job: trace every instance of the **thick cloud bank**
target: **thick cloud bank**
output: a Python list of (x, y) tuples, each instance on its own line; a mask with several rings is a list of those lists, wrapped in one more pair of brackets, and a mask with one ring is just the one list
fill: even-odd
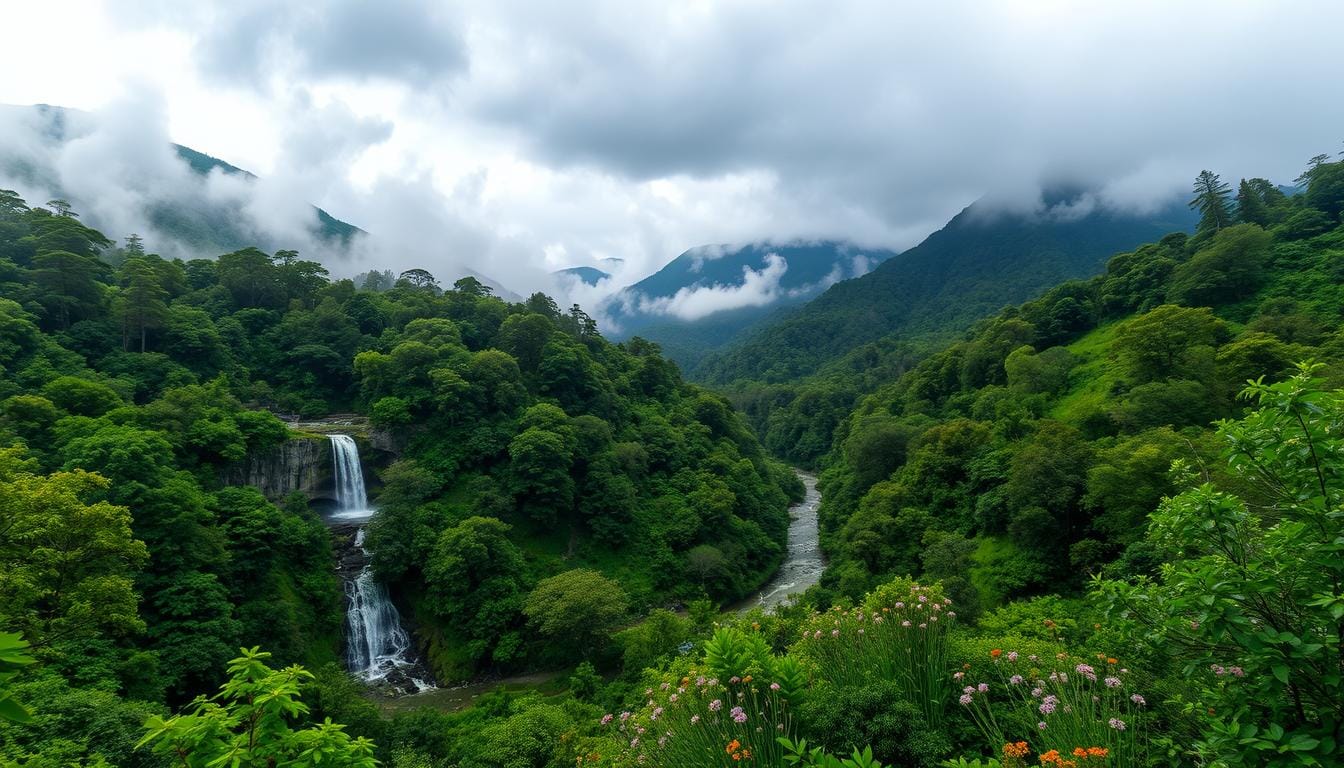
[[(40, 77), (0, 77), (0, 103), (56, 103), (104, 114), (117, 128), (56, 160), (61, 184), (79, 187), (115, 233), (131, 227), (124, 210), (181, 190), (182, 176), (158, 147), (170, 138), (255, 171), (262, 180), (240, 191), (229, 179), (190, 193), (235, 199), (250, 226), (299, 236), (308, 202), (373, 232), (380, 244), (352, 254), (352, 267), (423, 267), (446, 274), (465, 265), (520, 290), (549, 289), (588, 303), (645, 277), (694, 243), (845, 239), (869, 248), (905, 249), (987, 193), (1005, 210), (1044, 211), (1040, 190), (1064, 186), (1092, 190), (1084, 205), (1142, 209), (1185, 193), (1198, 170), (1290, 181), (1314, 153), (1340, 150), (1344, 61), (1336, 51), (1344, 4), (1323, 0), (1283, 3), (1169, 2), (1165, 0), (895, 3), (876, 0), (664, 3), (651, 0), (580, 0), (564, 3), (301, 0), (288, 3), (89, 0), (78, 6), (27, 4), (6, 11), (0, 42), (15, 62), (44, 62)], [(601, 266), (610, 258), (624, 259), (600, 287), (556, 286), (548, 274), (568, 266)], [(756, 290), (668, 304), (673, 313), (763, 295), (764, 275)], [(122, 164), (145, 170), (154, 184), (116, 188)], [(3, 144), (13, 148), (24, 139), (6, 125)], [(139, 135), (134, 129), (136, 104), (148, 112)]]

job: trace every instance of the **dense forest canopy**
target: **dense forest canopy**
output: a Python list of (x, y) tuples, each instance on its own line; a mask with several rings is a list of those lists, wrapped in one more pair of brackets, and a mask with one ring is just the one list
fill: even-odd
[[(829, 563), (821, 584), (773, 612), (719, 613), (715, 606), (752, 592), (779, 563), (798, 480), (763, 448), (727, 399), (685, 382), (651, 342), (608, 343), (580, 307), (563, 310), (541, 293), (511, 305), (469, 276), (446, 290), (424, 269), (339, 282), (295, 252), (246, 249), (209, 260), (165, 261), (132, 237), (117, 247), (58, 200), (39, 208), (0, 192), (0, 659), (0, 759), (22, 765), (487, 767), (785, 765), (861, 768), (886, 766), (1335, 765), (1344, 746), (1341, 521), (1344, 467), (1344, 294), (1344, 163), (1315, 157), (1293, 196), (1260, 178), (1232, 185), (1204, 171), (1189, 203), (1200, 224), (1113, 256), (1100, 276), (1064, 282), (979, 322), (950, 344), (890, 337), (844, 360), (863, 388), (827, 393), (835, 378), (811, 378), (807, 455), (822, 456), (820, 528)], [(341, 409), (367, 415), (396, 458), (377, 468), (379, 510), (366, 539), (376, 577), (396, 591), (436, 678), (446, 682), (499, 673), (564, 671), (480, 696), (470, 708), (400, 708), (366, 689), (338, 664), (342, 604), (331, 533), (301, 493), (274, 504), (253, 487), (224, 485), (229, 468), (299, 436), (272, 412), (318, 415)]]
[(271, 412), (317, 416), (334, 411), (363, 411), (399, 445), (399, 460), (384, 469), (383, 514), (368, 535), (379, 577), (400, 587), (441, 680), (463, 679), (479, 671), (557, 664), (592, 653), (592, 623), (551, 622), (528, 599), (534, 588), (577, 610), (598, 591), (613, 594), (600, 613), (610, 624), (669, 601), (737, 598), (760, 583), (781, 559), (788, 498), (801, 492), (794, 476), (772, 461), (723, 399), (684, 383), (651, 343), (609, 344), (577, 305), (564, 312), (543, 294), (509, 306), (470, 276), (444, 291), (425, 270), (408, 270), (390, 286), (358, 287), (291, 251), (242, 250), (213, 259), (167, 260), (146, 252), (138, 236), (116, 246), (59, 200), (34, 208), (10, 191), (0, 193), (0, 431), (0, 487), (5, 503), (3, 624), (24, 636), (47, 676), (28, 684), (64, 697), (95, 689), (135, 707), (178, 704), (217, 685), (240, 645), (261, 645), (280, 662), (320, 666), (336, 661), (342, 632), (340, 586), (334, 572), (331, 534), (301, 496), (275, 506), (253, 488), (224, 486), (229, 468), (290, 438), (290, 429)]

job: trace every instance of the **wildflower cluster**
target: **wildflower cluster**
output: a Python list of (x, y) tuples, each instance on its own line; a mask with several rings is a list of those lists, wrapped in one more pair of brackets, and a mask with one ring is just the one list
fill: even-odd
[(876, 679), (890, 680), (898, 684), (909, 702), (921, 708), (929, 724), (936, 726), (942, 721), (943, 705), (951, 688), (945, 673), (948, 663), (948, 635), (957, 618), (951, 603), (937, 588), (921, 586), (907, 581), (898, 581), (874, 592), (864, 606), (849, 610), (836, 609), (816, 616), (805, 625), (799, 642), (795, 647), (799, 655), (811, 661), (821, 677), (839, 687), (860, 687)]
[(622, 749), (614, 764), (620, 766), (735, 766), (749, 763), (774, 766), (782, 761), (782, 748), (776, 740), (782, 736), (793, 737), (794, 731), (785, 698), (780, 695), (781, 686), (748, 675), (721, 680), (708, 670), (691, 670), (679, 679), (668, 679), (644, 691), (647, 701), (639, 711), (604, 715), (600, 724), (613, 730)]
[(993, 681), (968, 680), (965, 668), (951, 676), (962, 688), (957, 700), (991, 744), (1004, 744), (1004, 758), (1021, 759), (1017, 745), (1005, 743), (1008, 732), (1036, 731), (1030, 740), (1040, 752), (1041, 764), (1067, 768), (1089, 760), (1096, 762), (1113, 756), (1121, 765), (1137, 764), (1140, 736), (1138, 713), (1148, 704), (1141, 694), (1127, 690), (1128, 670), (1120, 665), (1118, 659), (1101, 654), (1093, 664), (1062, 652), (1049, 659), (993, 648), (987, 677)]
[(1077, 747), (1062, 755), (1058, 749), (1051, 749), (1038, 756), (1041, 766), (1060, 768), (1076, 768), (1083, 764), (1090, 763), (1095, 765), (1103, 763), (1110, 755), (1109, 749), (1102, 747)]

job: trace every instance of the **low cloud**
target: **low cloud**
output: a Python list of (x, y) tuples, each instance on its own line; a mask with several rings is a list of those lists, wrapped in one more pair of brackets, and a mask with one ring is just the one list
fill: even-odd
[[(671, 296), (653, 297), (631, 290), (619, 294), (598, 308), (599, 316), (615, 333), (620, 331), (620, 317), (637, 314), (667, 317), (685, 321), (694, 321), (722, 311), (768, 306), (781, 301), (814, 295), (841, 280), (865, 274), (872, 266), (870, 260), (861, 254), (837, 261), (827, 275), (812, 283), (790, 287), (783, 286), (783, 279), (788, 269), (787, 259), (772, 251), (766, 255), (760, 268), (743, 266), (741, 282), (728, 284), (720, 283), (683, 287)], [(718, 259), (731, 249), (716, 247), (711, 251)]]
[(636, 301), (637, 309), (644, 313), (670, 316), (682, 320), (695, 320), (717, 312), (748, 307), (766, 306), (778, 300), (781, 295), (780, 281), (788, 268), (787, 260), (772, 252), (765, 257), (764, 266), (759, 270), (744, 266), (742, 283), (735, 285), (714, 285), (682, 288), (670, 297), (652, 299), (641, 297)]

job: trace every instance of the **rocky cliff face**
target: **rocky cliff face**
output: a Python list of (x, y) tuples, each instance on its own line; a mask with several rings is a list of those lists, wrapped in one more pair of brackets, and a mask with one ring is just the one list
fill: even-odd
[(268, 451), (252, 455), (224, 471), (223, 480), (228, 485), (250, 485), (256, 487), (270, 500), (279, 501), (295, 491), (301, 492), (310, 500), (335, 500), (331, 442), (324, 436), (301, 436), (292, 438)]

